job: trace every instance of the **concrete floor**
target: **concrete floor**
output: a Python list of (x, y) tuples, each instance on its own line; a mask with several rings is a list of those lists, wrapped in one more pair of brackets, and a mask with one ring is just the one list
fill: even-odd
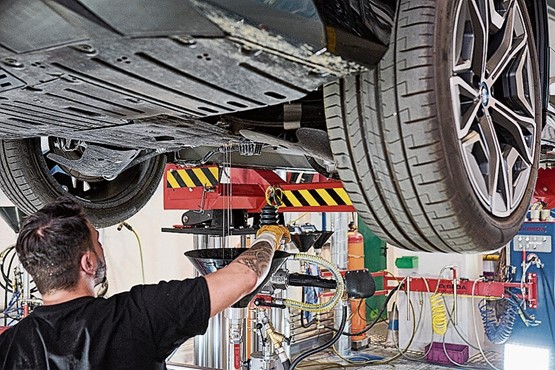
[[(340, 358), (332, 351), (327, 350), (303, 360), (297, 367), (298, 370), (351, 369), (358, 370), (368, 369), (377, 370), (443, 370), (447, 369), (462, 368), (455, 366), (446, 366), (429, 363), (421, 359), (423, 353), (406, 353), (406, 357), (400, 356), (390, 363), (382, 364), (376, 362), (372, 364), (364, 364), (350, 363)], [(168, 366), (168, 370), (185, 370), (202, 369), (191, 365), (186, 365), (193, 362), (193, 349), (192, 340), (184, 344), (176, 354), (171, 359)], [(379, 357), (386, 359), (391, 358), (399, 353), (396, 348), (386, 347), (379, 344), (383, 340), (383, 336), (377, 335), (370, 338), (372, 344), (367, 348), (358, 352), (353, 351), (351, 355), (357, 355)], [(478, 370), (492, 369), (479, 354), (469, 359), (463, 368)], [(487, 357), (498, 369), (502, 369), (502, 354), (490, 352)]]
[[(441, 370), (457, 368), (458, 369), (462, 368), (454, 365), (450, 366), (429, 363), (422, 359), (423, 353), (406, 353), (406, 357), (400, 357), (387, 364), (381, 364), (377, 361), (372, 364), (363, 364), (349, 363), (343, 360), (333, 353), (329, 351), (321, 355), (312, 357), (308, 360), (302, 362), (297, 368), (300, 370), (314, 370), (329, 369), (333, 370), (340, 369), (352, 369), (361, 370), (365, 369), (382, 370), (390, 370), (394, 369), (399, 370)], [(368, 349), (358, 352), (359, 353), (382, 357), (384, 359), (388, 359), (393, 357), (399, 353), (396, 349), (388, 348), (377, 345), (371, 345)], [(480, 355), (471, 357), (463, 368), (479, 370), (492, 369)], [(488, 358), (498, 369), (502, 369), (502, 356), (497, 353), (488, 353)], [(353, 352), (356, 356), (357, 353)]]
[[(419, 352), (407, 352), (404, 357), (399, 355), (399, 350), (393, 346), (387, 347), (382, 344), (386, 341), (387, 331), (387, 325), (384, 323), (378, 323), (372, 330), (369, 336), (369, 341), (370, 345), (366, 349), (359, 351), (352, 351), (352, 356), (360, 355), (365, 356), (379, 357), (385, 360), (396, 357), (393, 361), (383, 364), (384, 361), (376, 361), (372, 364), (353, 364), (341, 359), (332, 351), (326, 350), (319, 354), (315, 355), (304, 361), (297, 367), (299, 370), (344, 369), (352, 369), (361, 370), (365, 369), (382, 370), (442, 370), (455, 368), (459, 369), (463, 368), (455, 365), (442, 365), (430, 363), (423, 359), (424, 354)], [(478, 370), (492, 369), (479, 353), (467, 361), (464, 368)], [(488, 352), (487, 355), (490, 362), (498, 369), (503, 369), (503, 357), (501, 353)]]
[[(354, 364), (350, 364), (340, 359), (332, 354), (324, 354), (322, 358), (310, 359), (302, 362), (297, 368), (299, 370), (321, 370), (325, 369), (336, 370), (340, 369), (367, 370), (436, 370), (459, 369), (462, 367), (455, 367), (443, 366), (429, 363), (409, 360), (402, 358), (396, 360), (388, 364), (360, 365)], [(477, 357), (471, 359), (465, 364), (464, 369), (469, 369), (480, 370), (491, 369), (483, 359)], [(188, 370), (207, 369), (194, 366), (174, 363), (169, 363), (168, 370)], [(494, 365), (499, 369), (503, 368), (497, 356), (492, 356)], [(371, 349), (373, 354), (379, 353), (380, 349)]]

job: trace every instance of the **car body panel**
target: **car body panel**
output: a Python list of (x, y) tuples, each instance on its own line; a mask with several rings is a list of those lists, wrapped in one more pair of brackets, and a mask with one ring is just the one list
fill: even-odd
[(263, 29), (270, 29), (280, 34), (287, 35), (292, 38), (308, 44), (314, 47), (318, 50), (325, 47), (327, 43), (325, 30), (325, 26), (316, 6), (312, 0), (279, 0), (275, 1), (259, 0), (236, 0), (232, 1), (222, 0), (210, 0), (209, 2), (239, 15), (256, 27)]
[[(29, 0), (2, 2), (0, 21), (9, 26), (0, 33), (0, 93), (0, 139), (12, 139), (42, 136), (53, 136), (128, 148), (155, 149), (162, 153), (189, 146), (224, 145), (231, 135), (203, 135), (202, 129), (193, 134), (195, 124), (202, 128), (208, 118), (282, 104), (301, 99), (327, 82), (350, 73), (360, 71), (363, 67), (327, 52), (321, 52), (304, 42), (292, 44), (281, 36), (240, 23), (206, 4), (196, 8), (192, 1), (166, 0), (154, 3), (138, 0), (133, 2), (96, 0), (46, 2)], [(230, 25), (249, 37), (236, 37), (227, 32)]]
[[(250, 160), (232, 162), (258, 168), (300, 168), (308, 166), (328, 177), (340, 177), (362, 216), (389, 240), (413, 250), (454, 251), (483, 250), (498, 233), (506, 237), (521, 218), (520, 214), (488, 213), (487, 206), (468, 208), (481, 210), (489, 222), (469, 224), (467, 212), (453, 212), (451, 219), (456, 227), (444, 230), (445, 219), (435, 210), (468, 209), (458, 203), (458, 194), (430, 202), (429, 194), (445, 194), (444, 189), (453, 189), (460, 184), (465, 198), (481, 194), (468, 187), (468, 173), (494, 177), (499, 172), (510, 174), (505, 165), (501, 171), (464, 171), (472, 166), (454, 157), (453, 163), (442, 164), (450, 157), (450, 139), (458, 143), (448, 122), (460, 114), (441, 104), (454, 99), (449, 83), (459, 70), (452, 68), (459, 48), (463, 68), (469, 61), (487, 60), (474, 51), (500, 45), (479, 35), (494, 15), (493, 25), (505, 30), (507, 45), (513, 40), (511, 34), (526, 35), (525, 52), (513, 68), (528, 64), (534, 73), (524, 73), (521, 67), (517, 76), (532, 76), (508, 97), (528, 106), (528, 99), (538, 102), (529, 118), (533, 129), (540, 125), (539, 102), (530, 93), (547, 97), (547, 21), (544, 1), (465, 0), (5, 0), (0, 2), (0, 146), (3, 148), (0, 184), (22, 209), (32, 212), (63, 193), (83, 201), (101, 221), (104, 213), (114, 217), (104, 226), (127, 218), (143, 205), (159, 181), (160, 167), (167, 157), (179, 165), (226, 164), (232, 152)], [(486, 103), (476, 109), (489, 109), (489, 90), (471, 87), (490, 73), (481, 67), (464, 84), (467, 94), (460, 101), (463, 110), (487, 96)], [(500, 142), (487, 119), (477, 121), (480, 128), (489, 127), (484, 146), (503, 153)], [(534, 136), (520, 134), (520, 119), (510, 120), (519, 144)], [(527, 161), (529, 170), (518, 184), (530, 184), (533, 181), (534, 157)], [(520, 17), (514, 30), (500, 25), (517, 11)], [(469, 18), (459, 17), (459, 9), (478, 10)], [(515, 203), (519, 210), (527, 208), (528, 198)], [(480, 152), (470, 155), (476, 163), (484, 163)], [(282, 154), (300, 157), (302, 161), (280, 159)], [(95, 164), (106, 162), (112, 164), (110, 172)], [(539, 81), (535, 63), (539, 60), (543, 80)], [(529, 46), (534, 31), (537, 50)]]
[[(208, 128), (220, 117), (241, 112), (261, 110), (271, 106), (285, 106), (308, 95), (334, 79), (363, 70), (365, 65), (377, 63), (387, 48), (397, 2), (384, 0), (322, 2), (282, 0), (249, 0), (200, 2), (176, 0), (149, 1), (145, 0), (58, 0), (47, 2), (32, 0), (0, 2), (0, 61), (0, 140), (44, 136), (53, 136), (119, 147), (157, 150), (161, 153), (175, 151), (185, 147), (216, 146), (239, 140), (240, 136), (225, 127), (216, 127), (218, 133)], [(546, 44), (547, 15), (544, 2), (527, 2), (534, 24), (544, 86), (547, 92), (547, 69), (549, 53)], [(364, 21), (351, 27), (353, 17), (361, 17)], [(326, 130), (321, 117), (320, 128)]]

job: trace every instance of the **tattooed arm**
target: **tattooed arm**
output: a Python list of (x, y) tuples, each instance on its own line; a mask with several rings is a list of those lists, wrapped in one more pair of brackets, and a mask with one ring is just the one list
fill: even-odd
[(250, 249), (244, 252), (226, 267), (206, 276), (211, 302), (211, 316), (215, 315), (239, 300), (246, 295), (252, 292), (264, 279), (267, 276), (276, 247), (280, 241), (283, 233), (267, 232), (263, 232), (257, 236)]
[[(275, 250), (274, 245), (265, 241), (261, 241), (252, 246), (251, 248), (243, 253), (232, 262), (234, 263), (238, 263), (246, 266), (256, 274), (257, 278), (257, 282), (256, 287), (265, 278), (269, 270), (272, 258)], [(250, 291), (254, 290), (254, 288)]]

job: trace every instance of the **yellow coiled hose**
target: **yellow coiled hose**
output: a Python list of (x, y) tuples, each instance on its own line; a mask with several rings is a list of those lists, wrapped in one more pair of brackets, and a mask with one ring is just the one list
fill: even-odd
[(445, 334), (447, 330), (448, 324), (446, 308), (443, 299), (443, 295), (435, 293), (430, 298), (431, 309), (432, 315), (432, 328), (434, 333), (441, 335)]
[(328, 302), (315, 304), (311, 304), (288, 299), (285, 299), (283, 303), (289, 308), (294, 308), (315, 313), (321, 313), (329, 311), (342, 299), (345, 289), (343, 278), (338, 268), (328, 261), (320, 257), (303, 253), (298, 253), (291, 257), (295, 260), (311, 262), (321, 266), (327, 269), (331, 272), (337, 283), (335, 294)]

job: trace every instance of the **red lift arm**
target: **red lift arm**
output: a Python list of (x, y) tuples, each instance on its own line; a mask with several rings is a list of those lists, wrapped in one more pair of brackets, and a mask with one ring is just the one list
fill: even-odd
[[(407, 292), (437, 293), (470, 297), (491, 298), (507, 298), (510, 296), (506, 292), (506, 288), (516, 288), (521, 290), (524, 294), (516, 294), (519, 298), (524, 299), (530, 308), (536, 309), (538, 304), (538, 276), (534, 273), (529, 273), (526, 282), (522, 285), (517, 282), (506, 282), (478, 281), (461, 278), (456, 278), (456, 270), (452, 269), (454, 278), (450, 279), (425, 278), (421, 277), (396, 277), (386, 271), (381, 271), (370, 273), (375, 278), (383, 278), (384, 289), (374, 292), (374, 296), (387, 295), (401, 283), (400, 290)], [(323, 272), (322, 277), (331, 277), (331, 273)]]
[(375, 277), (383, 277), (384, 281), (384, 290), (376, 291), (375, 295), (386, 295), (396, 286), (402, 282), (402, 290), (409, 292), (435, 292), (445, 294), (494, 298), (509, 298), (505, 288), (513, 288), (522, 289), (524, 296), (521, 294), (516, 294), (521, 298), (526, 300), (528, 307), (535, 309), (538, 303), (538, 279), (535, 273), (529, 273), (526, 282), (522, 285), (517, 282), (507, 282), (477, 281), (466, 279), (445, 279), (414, 277), (394, 277), (384, 271), (380, 271), (371, 274)]
[[(293, 183), (284, 180), (271, 170), (260, 170), (237, 168), (228, 168), (224, 174), (218, 166), (207, 166), (190, 168), (168, 163), (164, 177), (164, 209), (194, 210), (240, 209), (257, 214), (269, 201), (278, 203), (280, 212), (355, 212), (354, 207), (340, 181), (326, 178), (317, 174), (312, 175), (312, 182), (302, 183)], [(292, 180), (290, 174), (287, 179)]]

